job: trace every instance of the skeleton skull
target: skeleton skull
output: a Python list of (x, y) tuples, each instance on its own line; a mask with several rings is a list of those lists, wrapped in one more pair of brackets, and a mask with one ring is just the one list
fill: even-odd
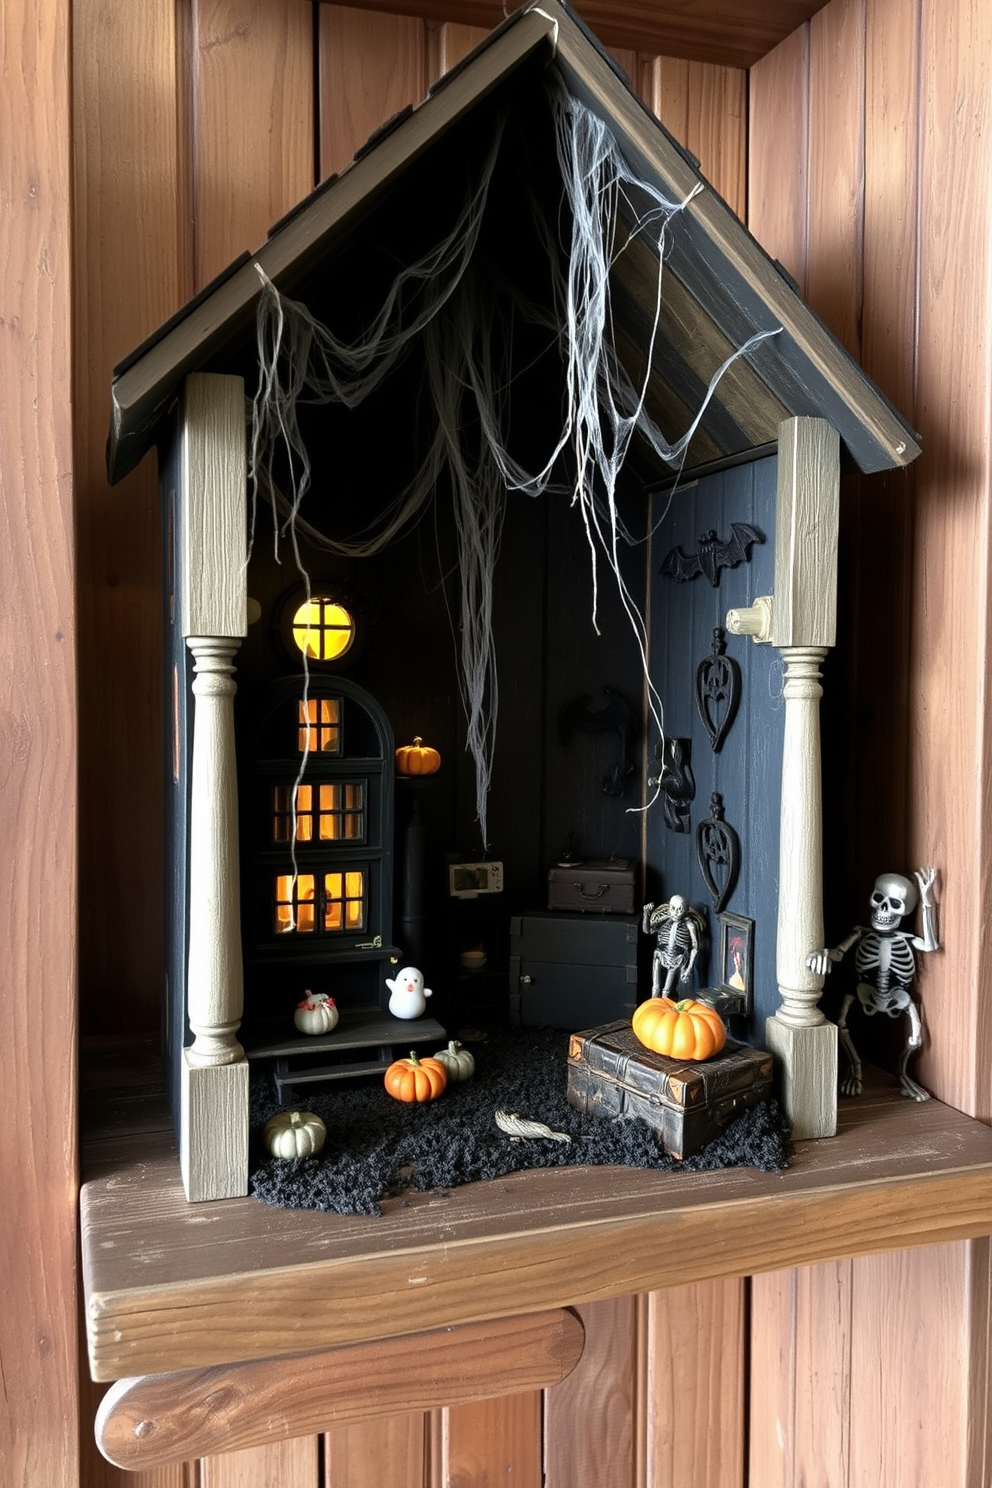
[(670, 897), (669, 905), (670, 917), (674, 920), (678, 920), (683, 917), (687, 909), (687, 902), (682, 895), (675, 894)]
[(876, 880), (870, 901), (872, 926), (879, 931), (891, 930), (898, 926), (902, 919), (916, 908), (918, 897), (916, 886), (904, 876), (896, 873), (880, 875)]

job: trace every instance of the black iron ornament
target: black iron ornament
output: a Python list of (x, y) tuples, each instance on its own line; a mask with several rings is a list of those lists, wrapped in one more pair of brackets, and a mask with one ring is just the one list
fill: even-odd
[(698, 552), (687, 554), (679, 544), (667, 554), (660, 567), (659, 574), (672, 578), (678, 582), (689, 582), (703, 573), (713, 588), (719, 586), (721, 570), (726, 567), (735, 567), (750, 560), (750, 550), (753, 545), (765, 543), (764, 535), (755, 527), (745, 523), (732, 523), (730, 537), (723, 539), (718, 538), (716, 531), (712, 529), (700, 534)]
[(713, 791), (710, 800), (710, 817), (697, 825), (695, 835), (697, 861), (715, 912), (721, 913), (735, 888), (740, 869), (741, 853), (739, 837), (735, 831), (724, 819), (724, 808), (722, 794)]
[(690, 807), (695, 796), (696, 788), (691, 762), (691, 739), (667, 735), (655, 751), (663, 762), (659, 776), (649, 779), (648, 785), (658, 785), (662, 798), (666, 825), (674, 832), (686, 834), (691, 830)]
[(741, 687), (741, 672), (738, 662), (725, 654), (726, 632), (720, 627), (716, 627), (713, 632), (710, 656), (702, 661), (697, 668), (695, 690), (697, 709), (709, 737), (713, 752), (719, 752), (725, 738), (733, 723), (740, 703)]

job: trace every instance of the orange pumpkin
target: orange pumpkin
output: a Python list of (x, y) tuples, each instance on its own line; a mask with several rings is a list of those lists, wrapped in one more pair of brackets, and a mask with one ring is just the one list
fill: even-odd
[(448, 1081), (448, 1075), (444, 1065), (434, 1058), (428, 1056), (420, 1060), (412, 1051), (409, 1058), (402, 1058), (391, 1064), (385, 1073), (384, 1082), (387, 1092), (396, 1099), (408, 1103), (419, 1103), (432, 1101), (444, 1092)]
[(720, 1051), (726, 1043), (726, 1031), (723, 1021), (714, 1008), (691, 999), (676, 1002), (666, 997), (653, 997), (638, 1005), (632, 1020), (633, 1032), (640, 1042), (656, 1053), (684, 1060), (706, 1060)]
[(396, 769), (399, 774), (407, 776), (428, 775), (435, 773), (440, 767), (441, 757), (438, 751), (432, 747), (424, 745), (420, 736), (416, 736), (412, 745), (400, 746), (395, 752)]

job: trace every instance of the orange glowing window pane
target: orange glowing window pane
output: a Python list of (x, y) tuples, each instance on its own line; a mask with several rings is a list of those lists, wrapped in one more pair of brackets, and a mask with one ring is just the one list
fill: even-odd
[[(272, 823), (273, 841), (279, 843), (289, 842), (293, 836), (292, 787), (276, 784), (273, 788), (273, 808)], [(313, 786), (300, 784), (296, 792), (295, 839), (304, 843), (313, 840), (314, 831), (313, 810)]]
[(302, 752), (339, 754), (341, 750), (340, 719), (340, 698), (310, 698), (305, 701), (300, 699), (298, 705), (298, 750)]
[(312, 660), (325, 661), (337, 659), (346, 653), (354, 640), (355, 626), (352, 616), (342, 605), (327, 597), (314, 597), (299, 607), (293, 617), (293, 639), (301, 653)]
[(350, 870), (345, 872), (325, 873), (324, 878), (324, 929), (329, 932), (348, 931), (358, 931), (364, 928), (366, 919), (365, 886), (365, 870)]
[(311, 874), (298, 875), (282, 874), (275, 877), (274, 929), (276, 934), (312, 933), (315, 926), (315, 877)]

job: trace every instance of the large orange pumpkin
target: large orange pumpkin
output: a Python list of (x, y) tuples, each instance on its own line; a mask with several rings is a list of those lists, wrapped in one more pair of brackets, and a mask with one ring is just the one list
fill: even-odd
[(420, 736), (416, 736), (412, 745), (400, 746), (395, 752), (396, 769), (399, 774), (409, 776), (434, 774), (440, 767), (441, 759), (439, 752), (432, 747), (424, 745)]
[(396, 1099), (408, 1103), (419, 1103), (432, 1101), (445, 1091), (449, 1076), (443, 1064), (431, 1057), (419, 1059), (413, 1051), (408, 1058), (402, 1058), (392, 1063), (385, 1072), (384, 1082), (387, 1092)]
[(711, 1006), (689, 999), (676, 1002), (666, 997), (653, 997), (638, 1005), (632, 1020), (633, 1031), (640, 1042), (653, 1051), (663, 1055), (686, 1060), (706, 1060), (720, 1051), (726, 1043), (726, 1030), (720, 1015)]

